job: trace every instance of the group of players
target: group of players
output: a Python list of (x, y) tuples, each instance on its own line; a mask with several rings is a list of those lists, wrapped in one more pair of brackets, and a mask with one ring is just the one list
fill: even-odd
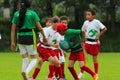
[[(56, 80), (54, 79), (62, 80), (66, 80), (66, 78), (64, 72), (64, 67), (65, 57), (64, 57), (66, 52), (64, 50), (60, 49), (59, 44), (60, 41), (65, 40), (69, 43), (70, 47), (70, 54), (68, 62), (68, 68), (74, 78), (74, 80), (80, 80), (84, 75), (84, 71), (88, 72), (93, 78), (93, 80), (98, 80), (98, 62), (97, 58), (98, 56), (100, 43), (99, 40), (100, 36), (107, 30), (105, 26), (98, 20), (94, 19), (95, 17), (95, 13), (94, 11), (89, 9), (89, 10), (86, 11), (86, 19), (87, 19), (84, 23), (82, 27), (82, 29), (68, 29), (68, 24), (69, 20), (67, 16), (61, 16), (60, 18), (56, 16), (47, 19), (45, 28), (42, 28), (39, 21), (40, 21), (39, 17), (38, 16), (34, 11), (30, 9), (30, 4), (28, 0), (22, 0), (21, 3), (21, 9), (15, 13), (12, 21), (11, 38), (11, 49), (14, 50), (16, 49), (15, 42), (15, 30), (18, 26), (19, 29), (18, 34), (18, 43), (19, 49), (23, 59), (22, 68), (22, 75), (24, 79), (25, 80), (35, 80), (37, 76), (41, 69), (43, 62), (48, 61), (49, 63), (49, 72), (47, 77), (46, 80)], [(85, 65), (85, 61), (83, 49), (87, 51), (86, 52), (93, 56), (94, 66), (95, 71), (92, 71), (89, 67)], [(35, 26), (37, 26), (40, 31), (39, 40), (36, 49), (36, 45), (35, 38), (36, 38), (34, 30)], [(81, 71), (79, 75), (78, 76), (74, 68), (74, 65), (77, 60), (79, 62)], [(31, 77), (29, 79), (27, 76), (29, 72), (30, 72), (37, 62), (37, 64), (37, 65)], [(39, 59), (38, 64), (37, 61), (36, 56), (36, 55), (38, 51), (39, 57)], [(28, 61), (28, 55), (30, 55), (31, 59), (30, 64)]]

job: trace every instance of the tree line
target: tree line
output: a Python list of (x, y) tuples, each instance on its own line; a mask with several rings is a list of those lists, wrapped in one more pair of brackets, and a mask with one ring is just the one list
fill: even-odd
[[(56, 16), (54, 15), (60, 16), (65, 15), (69, 17), (70, 19), (70, 21), (69, 26), (73, 28), (80, 28), (82, 25), (85, 19), (85, 18), (84, 14), (86, 10), (90, 8), (91, 9), (93, 9), (96, 13), (96, 18), (100, 19), (106, 26), (108, 29), (108, 34), (106, 35), (110, 35), (110, 33), (115, 34), (118, 29), (119, 31), (120, 27), (119, 29), (120, 21), (119, 22), (120, 18), (120, 0), (30, 0), (32, 5), (32, 9), (36, 11), (40, 17), (41, 19), (42, 17), (42, 22), (44, 23), (46, 18), (49, 17)], [(16, 10), (18, 10), (18, 5), (19, 1), (17, 0), (3, 0), (2, 6), (4, 7), (8, 7), (10, 8), (12, 12), (11, 11), (11, 16), (13, 15)]]

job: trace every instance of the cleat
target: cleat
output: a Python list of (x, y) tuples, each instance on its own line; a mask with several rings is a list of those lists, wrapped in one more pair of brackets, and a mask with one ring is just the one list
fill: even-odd
[(31, 77), (27, 79), (30, 80), (36, 80)]
[(47, 76), (46, 80), (54, 80), (52, 78), (48, 78)]
[(96, 74), (93, 76), (93, 80), (98, 80), (98, 74)]
[(78, 76), (79, 80), (80, 79), (84, 78), (84, 73), (80, 73)]
[(66, 80), (67, 80), (65, 74), (63, 74), (63, 79)]
[(27, 77), (26, 73), (24, 72), (20, 73), (22, 74), (24, 80), (28, 80)]
[(58, 79), (55, 75), (54, 77), (53, 75), (52, 80), (58, 80)]
[(58, 79), (61, 80), (65, 80), (62, 78)]

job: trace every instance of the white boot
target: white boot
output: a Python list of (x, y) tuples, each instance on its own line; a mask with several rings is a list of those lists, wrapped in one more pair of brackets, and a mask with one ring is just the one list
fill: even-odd
[(80, 79), (84, 78), (84, 74), (82, 73), (81, 72), (78, 76), (79, 80)]

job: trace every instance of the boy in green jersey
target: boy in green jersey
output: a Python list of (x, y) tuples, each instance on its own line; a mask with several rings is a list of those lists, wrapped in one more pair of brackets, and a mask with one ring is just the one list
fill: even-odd
[[(79, 80), (79, 79), (76, 72), (74, 68), (74, 65), (76, 61), (79, 61), (80, 67), (82, 69), (92, 75), (92, 76), (94, 80), (98, 80), (97, 74), (90, 69), (90, 68), (85, 65), (85, 62), (83, 50), (81, 44), (84, 40), (85, 42), (84, 38), (85, 40), (85, 33), (80, 30), (70, 29), (68, 29), (66, 25), (60, 23), (60, 24), (57, 25), (57, 33), (58, 31), (60, 35), (64, 35), (64, 39), (69, 43), (71, 51), (69, 58), (68, 64), (68, 68), (73, 76), (74, 78), (74, 80)], [(80, 33), (81, 35), (82, 33), (82, 39), (81, 37)]]

